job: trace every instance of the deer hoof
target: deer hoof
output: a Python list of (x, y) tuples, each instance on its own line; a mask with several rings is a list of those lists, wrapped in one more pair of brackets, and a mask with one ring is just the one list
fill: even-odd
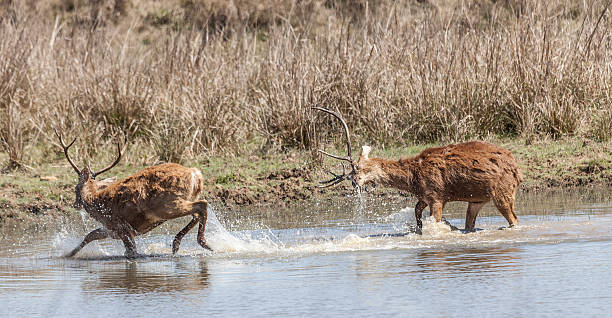
[(198, 243), (204, 248), (212, 252), (213, 251), (208, 245), (205, 241), (202, 241)]
[(138, 257), (139, 255), (136, 251), (132, 251), (126, 250), (126, 252), (124, 254), (127, 259), (134, 259)]

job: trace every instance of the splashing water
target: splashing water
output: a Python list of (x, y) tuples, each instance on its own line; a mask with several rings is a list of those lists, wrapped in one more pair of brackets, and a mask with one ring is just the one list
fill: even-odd
[[(423, 223), (422, 235), (414, 233), (414, 226), (408, 226), (413, 220), (414, 208), (407, 207), (381, 218), (379, 222), (365, 221), (361, 223), (353, 221), (349, 224), (333, 224), (322, 227), (291, 228), (278, 230), (265, 228), (230, 232), (222, 225), (215, 213), (214, 209), (210, 208), (206, 226), (206, 239), (214, 252), (205, 251), (197, 244), (193, 235), (185, 236), (178, 255), (204, 255), (223, 258), (245, 256), (278, 255), (293, 255), (368, 250), (470, 247), (484, 247), (500, 245), (510, 245), (528, 242), (554, 242), (562, 233), (565, 239), (578, 239), (591, 236), (599, 231), (601, 235), (611, 235), (605, 226), (612, 221), (598, 222), (588, 219), (567, 219), (556, 222), (533, 220), (522, 218), (522, 224), (513, 229), (501, 230), (506, 221), (499, 217), (482, 217), (477, 220), (481, 228), (471, 234), (452, 230), (450, 226), (442, 222), (437, 223), (432, 216), (424, 218)], [(138, 249), (145, 254), (161, 255), (171, 255), (172, 232), (167, 234), (147, 235), (137, 238)], [(119, 240), (106, 240), (91, 243), (79, 253), (78, 257), (90, 257), (116, 255), (123, 255), (123, 246)], [(65, 253), (79, 244), (82, 238), (64, 232), (56, 233), (53, 244), (58, 251)], [(358, 215), (365, 214), (363, 204), (354, 206)], [(81, 217), (84, 227), (89, 227), (87, 216), (81, 211)], [(451, 220), (456, 224), (464, 220)]]
[[(407, 232), (406, 222), (411, 219), (414, 212), (413, 208), (405, 208), (384, 218), (388, 223), (355, 224), (348, 226), (274, 230), (268, 229), (230, 232), (220, 223), (212, 209), (209, 214), (206, 237), (208, 242), (215, 252), (211, 255), (218, 257), (230, 257), (240, 255), (293, 255), (350, 251), (455, 247), (480, 247), (503, 244), (507, 245), (523, 242), (548, 242), (556, 239), (558, 232), (577, 225), (595, 225), (588, 221), (579, 220), (577, 224), (562, 222), (556, 223), (537, 221), (506, 230), (500, 230), (504, 221), (499, 218), (490, 218), (489, 222), (481, 222), (484, 227), (473, 233), (464, 234), (460, 231), (453, 231), (450, 226), (442, 222), (438, 223), (432, 216), (424, 218), (422, 235)], [(181, 253), (188, 254), (208, 254), (193, 243)], [(605, 224), (598, 227), (605, 233)], [(577, 238), (587, 233), (577, 233)], [(540, 235), (543, 231), (550, 235)]]

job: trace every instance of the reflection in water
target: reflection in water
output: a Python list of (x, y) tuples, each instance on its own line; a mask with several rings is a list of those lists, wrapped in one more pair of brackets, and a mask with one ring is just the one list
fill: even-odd
[(448, 250), (424, 250), (417, 252), (415, 261), (420, 272), (424, 274), (429, 278), (443, 277), (446, 278), (466, 275), (471, 273), (479, 275), (493, 275), (503, 271), (501, 275), (508, 276), (510, 272), (519, 273), (519, 262), (520, 248), (489, 248), (487, 249), (470, 249)]
[(170, 293), (192, 291), (198, 291), (209, 287), (209, 272), (206, 258), (202, 257), (195, 261), (191, 259), (175, 259), (169, 258), (165, 261), (154, 260), (146, 262), (132, 261), (127, 261), (121, 266), (117, 264), (107, 264), (88, 270), (98, 278), (94, 281), (86, 281), (83, 285), (83, 290), (98, 293), (144, 294), (149, 293)]
[(464, 278), (468, 279), (493, 277), (495, 276), (508, 278), (520, 274), (522, 265), (520, 260), (521, 248), (492, 248), (460, 248), (451, 250), (429, 249), (420, 249), (413, 251), (395, 251), (383, 258), (373, 258), (362, 255), (358, 258), (356, 266), (356, 276), (364, 278), (378, 280), (382, 278), (401, 277), (416, 277), (420, 279), (441, 279)]

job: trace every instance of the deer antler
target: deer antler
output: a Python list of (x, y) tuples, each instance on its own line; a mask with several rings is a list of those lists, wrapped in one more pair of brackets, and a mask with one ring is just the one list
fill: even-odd
[[(77, 174), (80, 174), (80, 170), (74, 163), (69, 156), (68, 152), (69, 148), (73, 145), (77, 138), (74, 138), (72, 142), (67, 146), (65, 144), (61, 136), (55, 128), (54, 131), (58, 138), (63, 149), (66, 158)], [(118, 155), (113, 163), (107, 167), (97, 172), (92, 172), (91, 177), (94, 178), (99, 175), (109, 170), (115, 166), (119, 162), (121, 158), (121, 148), (119, 143), (117, 143)]]
[(93, 172), (91, 177), (95, 179), (96, 176), (101, 174), (111, 169), (112, 168), (120, 161), (121, 157), (121, 147), (118, 141), (117, 145), (118, 155), (114, 162), (112, 164), (105, 168), (97, 172)]
[[(327, 172), (334, 176), (332, 179), (325, 181), (321, 181), (318, 183), (323, 184), (317, 187), (321, 188), (325, 188), (330, 187), (339, 183), (343, 181), (347, 178), (345, 165), (341, 163), (342, 169), (342, 174), (336, 174), (331, 171)], [(351, 175), (352, 173), (348, 174)]]
[(356, 172), (351, 153), (351, 148), (350, 135), (348, 127), (346, 123), (342, 117), (338, 113), (324, 108), (316, 107), (311, 108), (328, 113), (339, 119), (343, 126), (345, 131), (346, 142), (347, 148), (347, 156), (345, 157), (338, 156), (331, 154), (319, 149), (318, 151), (330, 157), (340, 160), (347, 161), (350, 163), (352, 170), (349, 174), (346, 174), (345, 166), (342, 165), (343, 169), (343, 173), (341, 175), (333, 173), (330, 173), (335, 177), (327, 181), (319, 182), (323, 185), (317, 187), (324, 188), (329, 187), (337, 184), (348, 178), (351, 178)]
[(69, 156), (68, 152), (69, 148), (73, 145), (76, 140), (76, 138), (74, 138), (72, 142), (67, 146), (65, 144), (61, 136), (55, 128), (54, 130), (55, 134), (58, 136), (60, 143), (64, 151), (65, 157), (78, 175), (80, 172), (79, 168), (75, 165)]

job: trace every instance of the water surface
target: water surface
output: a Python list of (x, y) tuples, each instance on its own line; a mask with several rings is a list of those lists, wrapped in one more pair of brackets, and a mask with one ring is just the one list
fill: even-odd
[[(608, 198), (611, 189), (522, 194), (517, 199), (518, 228), (499, 230), (508, 224), (492, 205), (487, 205), (477, 220), (478, 232), (465, 234), (426, 218), (422, 236), (411, 232), (414, 225), (413, 200), (398, 197), (366, 198), (355, 197), (253, 209), (215, 210), (208, 217), (206, 237), (214, 253), (203, 250), (195, 241), (195, 230), (185, 237), (178, 255), (171, 255), (171, 239), (189, 219), (175, 220), (144, 236), (137, 238), (138, 250), (146, 256), (133, 260), (124, 259), (121, 242), (110, 240), (90, 244), (71, 260), (61, 256), (76, 246), (87, 232), (96, 228), (97, 224), (84, 214), (46, 226), (46, 230), (29, 233), (6, 229), (0, 240), (0, 317), (109, 316), (155, 317), (187, 315), (208, 316), (415, 316), (555, 316), (561, 314), (609, 317), (612, 308), (612, 203)], [(466, 203), (452, 203), (445, 208), (444, 215), (453, 225), (463, 228)]]

